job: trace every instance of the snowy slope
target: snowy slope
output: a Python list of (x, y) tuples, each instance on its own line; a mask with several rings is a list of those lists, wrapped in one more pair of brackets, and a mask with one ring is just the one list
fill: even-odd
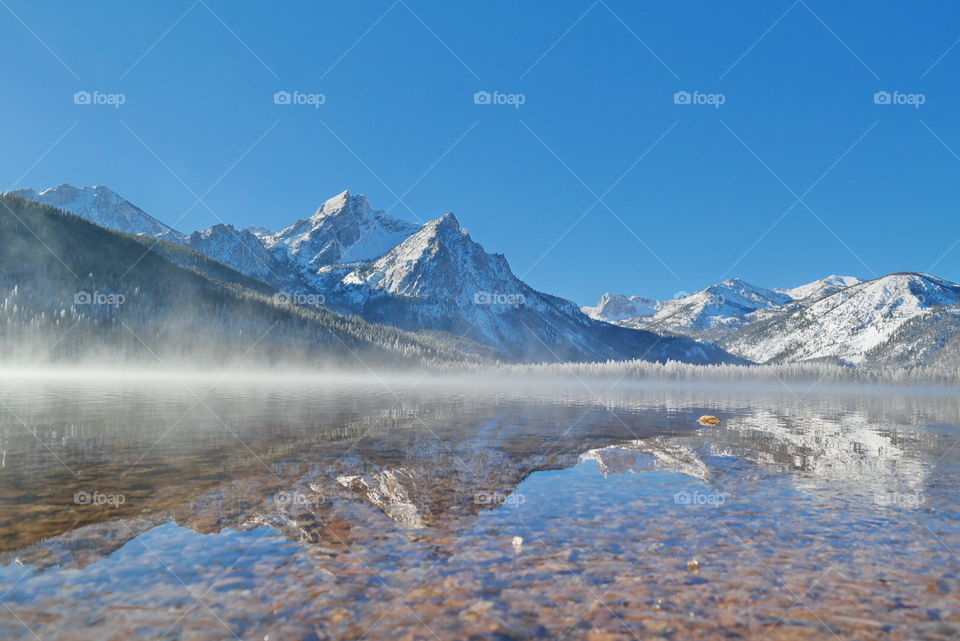
[(595, 307), (585, 306), (580, 309), (592, 319), (610, 322), (614, 322), (626, 319), (652, 315), (656, 313), (661, 303), (653, 299), (637, 296), (627, 296), (608, 292), (602, 295)]
[[(960, 303), (960, 285), (924, 274), (906, 272), (894, 274), (848, 287), (807, 304), (793, 304), (786, 312), (745, 324), (721, 343), (728, 349), (757, 362), (780, 362), (814, 360), (826, 360), (857, 364), (874, 359), (878, 350), (897, 347), (895, 337), (908, 321), (916, 322), (933, 313), (952, 308)], [(908, 347), (901, 342), (898, 348)]]
[(655, 360), (673, 359), (694, 362), (729, 361), (730, 357), (712, 346), (677, 337), (658, 337), (649, 332), (628, 330), (590, 319), (572, 302), (536, 291), (513, 274), (504, 256), (485, 252), (460, 225), (456, 217), (449, 213), (427, 224), (377, 261), (357, 267), (343, 275), (335, 291), (328, 292), (328, 302), (370, 320), (405, 328), (441, 330), (468, 337), (501, 350), (505, 357), (518, 360), (594, 360), (636, 358)]
[(374, 211), (364, 195), (352, 195), (346, 190), (325, 202), (312, 216), (299, 220), (276, 234), (260, 236), (267, 248), (282, 248), (302, 264), (312, 270), (327, 265), (373, 260), (383, 255), (418, 230), (419, 226), (388, 215), (383, 211)]
[(792, 300), (813, 300), (836, 292), (840, 290), (863, 282), (858, 278), (850, 276), (844, 276), (832, 275), (825, 278), (814, 281), (791, 289), (775, 290), (787, 294)]
[(238, 230), (231, 225), (218, 224), (204, 230), (196, 231), (178, 241), (246, 275), (262, 280), (288, 292), (303, 292), (312, 291), (314, 281), (304, 274), (299, 265), (286, 252), (269, 250), (253, 232), (247, 229)]
[(740, 279), (731, 279), (715, 284), (695, 293), (664, 301), (635, 296), (629, 297), (613, 294), (605, 294), (595, 307), (584, 307), (583, 311), (592, 317), (626, 327), (646, 329), (657, 332), (685, 335), (710, 342), (716, 342), (727, 336), (741, 325), (785, 313), (800, 302), (809, 302), (861, 282), (856, 277), (834, 275), (790, 289), (777, 288), (769, 289), (752, 285)]
[(655, 315), (624, 320), (620, 323), (625, 326), (677, 333), (704, 330), (718, 325), (733, 326), (742, 322), (744, 316), (759, 309), (777, 307), (793, 300), (788, 294), (752, 285), (740, 279), (730, 279), (706, 288), (693, 294), (661, 303)]
[(945, 306), (932, 309), (909, 320), (899, 327), (889, 340), (868, 352), (863, 360), (865, 364), (893, 367), (905, 367), (928, 366), (947, 368), (956, 371), (960, 368), (960, 306)]
[(32, 189), (23, 189), (12, 192), (13, 195), (35, 201), (61, 209), (85, 218), (104, 227), (133, 234), (164, 238), (172, 240), (183, 235), (145, 212), (105, 186), (79, 187), (67, 184), (63, 184), (38, 192)]

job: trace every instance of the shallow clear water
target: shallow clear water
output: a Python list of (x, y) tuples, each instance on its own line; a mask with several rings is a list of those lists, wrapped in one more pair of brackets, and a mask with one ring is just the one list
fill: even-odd
[[(0, 638), (21, 639), (428, 639), (507, 638), (622, 639), (957, 639), (960, 635), (960, 466), (960, 399), (946, 394), (704, 391), (685, 389), (503, 389), (417, 383), (229, 385), (60, 381), (7, 384), (0, 394)], [(702, 413), (720, 416), (719, 427), (701, 427), (696, 421)]]

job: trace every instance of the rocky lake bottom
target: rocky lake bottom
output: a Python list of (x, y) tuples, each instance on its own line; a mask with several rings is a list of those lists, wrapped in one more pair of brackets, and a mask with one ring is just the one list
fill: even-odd
[[(960, 398), (948, 390), (700, 389), (689, 387), (480, 386), (386, 381), (359, 383), (229, 384), (57, 379), (0, 385), (0, 639), (165, 639), (590, 639), (765, 639), (951, 639), (960, 635)], [(719, 417), (719, 425), (700, 425), (703, 414)]]

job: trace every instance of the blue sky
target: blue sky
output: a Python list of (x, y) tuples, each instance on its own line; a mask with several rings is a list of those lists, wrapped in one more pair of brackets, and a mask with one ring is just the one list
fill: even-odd
[[(694, 2), (557, 1), (548, 3), (383, 1), (266, 3), (249, 1), (191, 0), (147, 3), (3, 0), (0, 7), (0, 60), (7, 90), (0, 107), (0, 188), (103, 183), (183, 232), (224, 222), (280, 228), (312, 212), (324, 199), (347, 187), (403, 218), (426, 221), (451, 210), (487, 250), (505, 253), (515, 271), (536, 288), (590, 304), (605, 290), (667, 298), (734, 275), (764, 286), (791, 286), (833, 273), (870, 277), (901, 270), (929, 271), (960, 281), (960, 157), (960, 88), (956, 82), (960, 57), (960, 7), (951, 2), (702, 1)], [(324, 94), (322, 106), (273, 104), (275, 91)], [(123, 94), (122, 106), (73, 104), (77, 91)], [(523, 105), (474, 103), (477, 91), (522, 94)], [(675, 104), (675, 94), (686, 90), (694, 100), (724, 104)], [(875, 104), (878, 90), (900, 101), (924, 104)]]

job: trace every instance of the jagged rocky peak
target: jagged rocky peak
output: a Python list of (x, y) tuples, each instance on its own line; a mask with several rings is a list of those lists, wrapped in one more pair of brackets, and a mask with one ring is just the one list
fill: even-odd
[(217, 223), (206, 229), (195, 231), (190, 234), (190, 238), (207, 239), (223, 236), (235, 236), (241, 234), (246, 235), (251, 233), (247, 230), (237, 230), (233, 225), (225, 223)]
[(445, 240), (462, 241), (468, 241), (473, 242), (467, 230), (461, 227), (455, 214), (449, 212), (444, 214), (440, 217), (425, 224), (418, 235), (423, 237), (436, 238), (441, 237)]
[(347, 213), (365, 216), (369, 216), (375, 214), (369, 202), (365, 196), (361, 194), (351, 195), (350, 190), (345, 190), (325, 201), (310, 218), (319, 218)]
[(672, 331), (678, 331), (692, 329), (701, 330), (721, 324), (727, 324), (739, 322), (742, 316), (756, 310), (780, 306), (792, 300), (790, 296), (784, 293), (752, 285), (738, 278), (732, 278), (705, 288), (693, 294), (682, 296), (663, 303), (657, 313), (650, 321)]
[(263, 245), (262, 239), (248, 229), (236, 229), (232, 224), (218, 223), (206, 229), (195, 231), (182, 239), (183, 243), (204, 254), (249, 276), (266, 281), (278, 287), (287, 288), (294, 286), (299, 291), (298, 280), (299, 270), (283, 252), (274, 252)]
[(348, 275), (344, 283), (354, 285), (362, 284), (395, 294), (423, 297), (468, 296), (472, 302), (472, 295), (479, 291), (505, 291), (518, 292), (527, 288), (512, 273), (505, 258), (499, 254), (489, 254), (471, 238), (467, 230), (463, 229), (453, 213), (448, 213), (425, 224), (418, 232), (412, 235), (375, 262)]
[(777, 291), (753, 285), (740, 278), (731, 278), (709, 286), (699, 292), (724, 298), (728, 300), (732, 297), (753, 302), (763, 306), (782, 304), (790, 300), (789, 296)]
[(649, 316), (655, 314), (660, 304), (658, 300), (639, 296), (628, 296), (609, 292), (602, 295), (595, 307), (586, 306), (582, 308), (583, 312), (593, 319), (609, 322), (613, 322), (629, 318)]
[(267, 246), (282, 248), (307, 268), (314, 270), (324, 266), (344, 263), (369, 261), (380, 257), (419, 229), (417, 225), (392, 216), (382, 210), (374, 210), (365, 196), (344, 190), (326, 201), (309, 217), (298, 220), (292, 225), (275, 234), (261, 237)]

